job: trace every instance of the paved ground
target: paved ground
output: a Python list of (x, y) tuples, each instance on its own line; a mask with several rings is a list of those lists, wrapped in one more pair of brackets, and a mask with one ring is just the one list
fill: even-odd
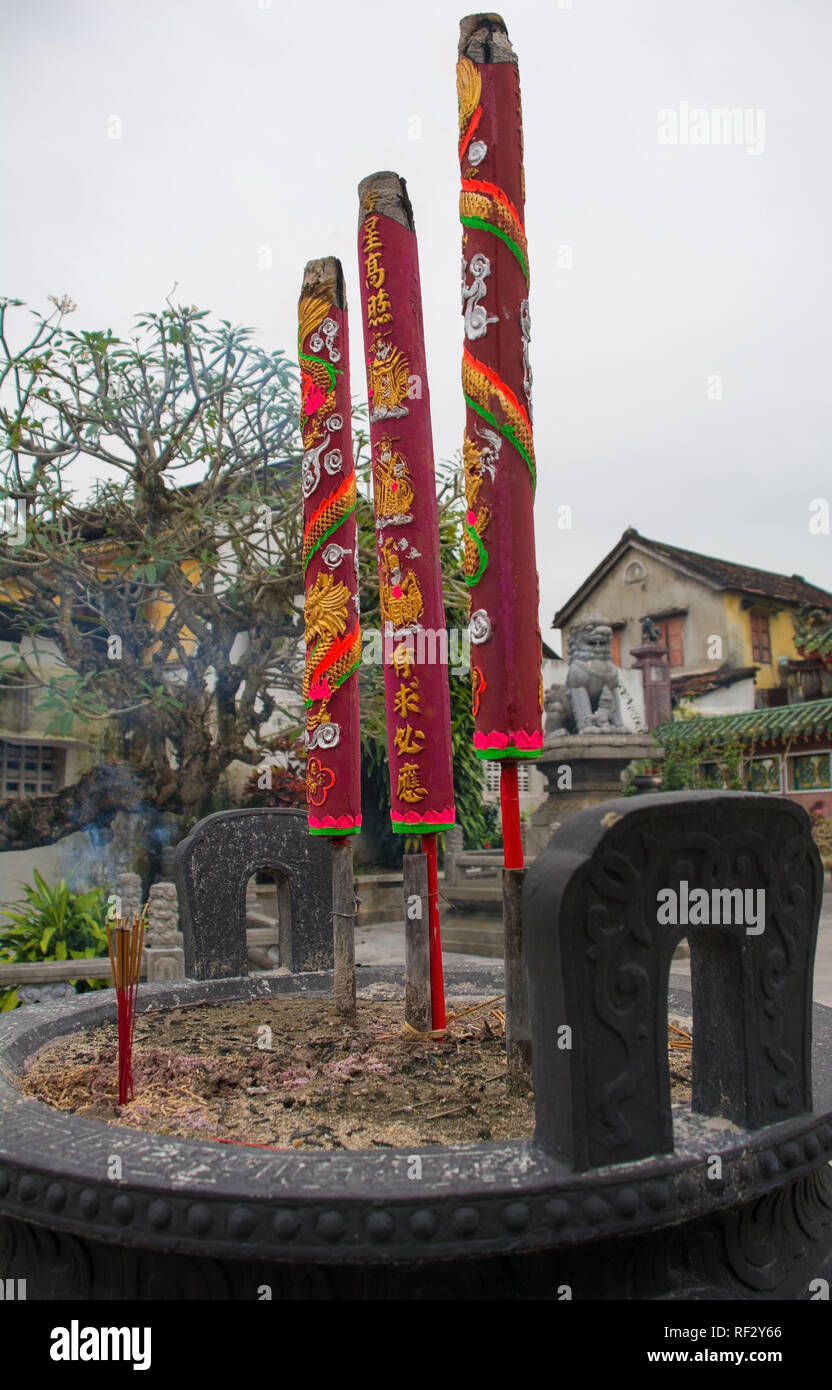
[[(356, 936), (356, 962), (365, 965), (404, 965), (404, 936), (402, 923), (384, 923), (361, 928)], [(817, 1002), (832, 1006), (832, 893), (827, 892), (824, 896), (817, 947), (814, 983), (814, 997)], [(443, 958), (447, 966), (455, 967), (493, 965), (500, 963), (494, 958), (444, 951)], [(680, 973), (688, 972), (687, 961), (676, 961), (673, 968)]]
[[(392, 922), (362, 927), (357, 930), (355, 952), (357, 965), (371, 966), (380, 965), (404, 965), (404, 930), (402, 922)], [(475, 967), (502, 965), (502, 960), (492, 957), (443, 951), (443, 960), (447, 965), (457, 967), (470, 966)]]
[(816, 957), (813, 996), (817, 1001), (827, 1005), (832, 1005), (832, 893), (825, 893), (823, 902)]

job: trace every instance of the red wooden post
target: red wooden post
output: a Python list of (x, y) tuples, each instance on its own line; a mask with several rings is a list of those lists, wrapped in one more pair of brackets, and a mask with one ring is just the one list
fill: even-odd
[(422, 836), (422, 848), (427, 858), (428, 878), (428, 895), (432, 1029), (445, 1029), (446, 1019), (443, 969), (438, 901), (438, 874), (436, 834)]
[(523, 869), (524, 861), (520, 822), (517, 763), (502, 763), (500, 781), (501, 807), (504, 847), (504, 866), (508, 869)]

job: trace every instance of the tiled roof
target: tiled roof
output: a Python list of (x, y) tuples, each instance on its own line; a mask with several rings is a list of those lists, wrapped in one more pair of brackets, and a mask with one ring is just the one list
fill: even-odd
[(644, 537), (634, 528), (628, 528), (614, 547), (555, 615), (551, 626), (559, 628), (567, 624), (573, 613), (626, 551), (631, 548), (650, 554), (688, 572), (712, 587), (739, 592), (745, 595), (816, 607), (832, 614), (832, 593), (809, 583), (800, 575), (788, 576), (720, 559)]
[(694, 673), (670, 677), (673, 696), (681, 698), (687, 696), (703, 694), (732, 684), (742, 680), (754, 679), (759, 666), (752, 665), (740, 668), (719, 668), (706, 672)]
[(832, 610), (832, 594), (809, 583), (800, 575), (788, 576), (712, 557), (640, 536), (633, 532), (643, 545), (672, 562), (674, 561), (722, 588), (739, 591), (751, 595), (780, 599), (793, 603), (812, 603)]
[(651, 732), (666, 749), (686, 744), (694, 747), (710, 743), (734, 741), (742, 743), (764, 743), (796, 738), (826, 737), (832, 739), (832, 698), (720, 716), (697, 716), (666, 722)]
[(802, 612), (793, 619), (795, 646), (803, 657), (823, 660), (826, 665), (832, 667), (832, 620), (829, 614), (816, 609)]

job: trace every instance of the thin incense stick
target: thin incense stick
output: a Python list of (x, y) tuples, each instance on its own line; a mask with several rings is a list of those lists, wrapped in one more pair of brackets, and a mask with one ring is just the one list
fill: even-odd
[(126, 918), (117, 918), (113, 924), (107, 923), (108, 948), (117, 1000), (118, 1058), (118, 1079), (119, 1105), (123, 1105), (133, 1098), (132, 1052), (135, 1028), (137, 993), (140, 975), (143, 943), (146, 922), (143, 910), (130, 924)]

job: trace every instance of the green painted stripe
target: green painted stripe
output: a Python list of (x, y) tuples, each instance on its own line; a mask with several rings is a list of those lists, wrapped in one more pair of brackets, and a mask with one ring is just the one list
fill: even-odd
[(475, 749), (475, 755), (479, 758), (492, 761), (506, 759), (512, 760), (526, 758), (531, 759), (538, 758), (542, 752), (542, 748), (534, 750), (523, 750), (509, 746), (501, 749)]
[(347, 679), (357, 670), (361, 663), (360, 657), (349, 670), (341, 677), (337, 681), (332, 688), (337, 689), (346, 682)]
[(534, 492), (536, 493), (536, 469), (528, 453), (522, 444), (515, 435), (513, 427), (509, 426), (505, 426), (503, 430), (504, 435), (506, 436), (525, 460), (529, 469)]
[(479, 229), (489, 232), (499, 238), (506, 244), (517, 260), (523, 273), (527, 286), (529, 285), (529, 273), (527, 260), (519, 244), (508, 234), (484, 219), (473, 217), (461, 217), (462, 224), (470, 228)]
[(299, 347), (298, 351), (299, 359), (304, 361), (315, 362), (324, 367), (328, 374), (330, 383), (330, 389), (334, 391), (336, 384), (336, 375), (341, 374), (343, 369), (337, 369), (331, 364), (316, 356), (301, 352)]
[(408, 823), (392, 821), (392, 830), (396, 833), (420, 835), (432, 833), (453, 828), (454, 822), (444, 823)]
[(470, 587), (475, 586), (480, 580), (488, 564), (488, 555), (483, 542), (476, 529), (466, 521), (462, 523), (464, 530), (474, 542), (480, 555), (480, 564), (474, 576), (464, 576), (466, 584)]
[(357, 505), (357, 500), (332, 526), (328, 528), (311, 549), (304, 564), (304, 572), (315, 554), (320, 547), (343, 523), (356, 509)]
[(323, 836), (340, 836), (352, 834), (359, 834), (362, 827), (356, 826), (349, 828), (316, 828), (308, 827), (310, 835)]
[[(356, 672), (361, 664), (361, 659), (359, 658), (352, 667), (331, 686), (332, 691), (336, 690), (345, 683), (347, 679)], [(317, 702), (306, 698), (304, 705), (307, 709)], [(327, 678), (326, 671), (321, 679)]]
[(468, 395), (464, 393), (464, 398), (469, 407), (483, 418), (508, 440), (526, 462), (530, 473), (533, 489), (536, 493), (536, 469), (524, 447), (517, 439), (514, 433), (513, 427), (501, 424), (487, 408), (481, 406)]

